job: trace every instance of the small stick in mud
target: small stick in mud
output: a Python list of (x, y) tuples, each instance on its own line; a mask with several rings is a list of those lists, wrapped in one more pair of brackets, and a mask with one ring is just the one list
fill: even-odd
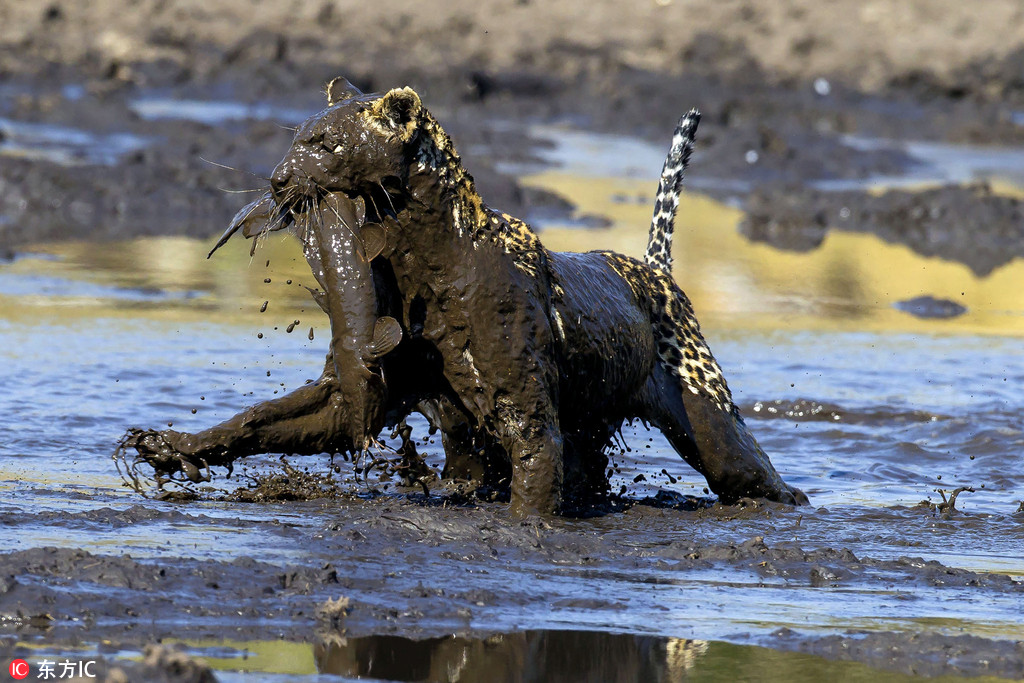
[(968, 486), (963, 486), (956, 489), (952, 492), (947, 501), (945, 489), (936, 489), (935, 491), (940, 494), (943, 500), (935, 507), (938, 512), (946, 514), (956, 512), (955, 504), (958, 494), (965, 492), (975, 492), (975, 488)]

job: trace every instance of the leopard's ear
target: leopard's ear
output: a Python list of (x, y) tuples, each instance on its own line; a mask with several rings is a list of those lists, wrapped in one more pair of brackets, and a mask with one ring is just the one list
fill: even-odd
[(333, 105), (341, 101), (362, 95), (361, 91), (349, 82), (346, 78), (340, 76), (331, 80), (325, 88), (325, 92), (329, 106)]
[(373, 104), (372, 111), (374, 117), (383, 125), (394, 130), (400, 139), (407, 142), (411, 139), (418, 124), (422, 108), (422, 103), (417, 93), (409, 87), (398, 89), (392, 89)]

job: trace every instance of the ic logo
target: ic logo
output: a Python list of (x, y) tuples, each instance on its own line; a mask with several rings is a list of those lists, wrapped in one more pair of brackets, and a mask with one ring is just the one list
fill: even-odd
[(9, 666), (9, 672), (11, 677), (17, 680), (25, 679), (30, 674), (30, 666), (24, 659), (14, 659)]

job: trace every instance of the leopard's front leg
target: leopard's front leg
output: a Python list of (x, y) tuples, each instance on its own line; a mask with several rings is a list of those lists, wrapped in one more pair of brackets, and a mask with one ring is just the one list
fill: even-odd
[(342, 429), (346, 407), (346, 403), (335, 382), (333, 360), (329, 354), (322, 376), (315, 382), (301, 387), (282, 397), (252, 406), (221, 423), (200, 432), (192, 433), (169, 430), (152, 430), (130, 429), (122, 439), (119, 448), (121, 452), (134, 450), (136, 454), (131, 465), (146, 464), (152, 467), (158, 482), (182, 476), (195, 483), (209, 479), (209, 467), (224, 466), (229, 468), (236, 459), (259, 453), (275, 452), (310, 454), (350, 450), (352, 446)]

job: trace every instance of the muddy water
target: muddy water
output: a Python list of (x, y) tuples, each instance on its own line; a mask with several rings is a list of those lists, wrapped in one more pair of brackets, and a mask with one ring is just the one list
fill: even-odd
[[(1021, 593), (1015, 585), (959, 577), (933, 565), (1024, 577), (1024, 520), (1014, 514), (1024, 497), (1021, 383), (1024, 379), (1024, 265), (1018, 260), (981, 279), (964, 266), (922, 257), (869, 236), (832, 232), (818, 250), (795, 254), (748, 242), (737, 233), (737, 209), (690, 194), (682, 201), (675, 246), (676, 278), (687, 291), (751, 427), (788, 481), (808, 492), (815, 507), (681, 511), (642, 506), (591, 520), (552, 520), (526, 529), (505, 518), (500, 504), (443, 510), (356, 480), (344, 468), (336, 477), (355, 498), (269, 505), (223, 502), (213, 490), (189, 505), (146, 500), (122, 487), (110, 457), (116, 440), (128, 425), (199, 429), (316, 376), (326, 347), (328, 324), (301, 286), (312, 282), (296, 244), (275, 235), (250, 259), (247, 244), (230, 245), (207, 262), (208, 243), (176, 238), (39, 247), (0, 267), (0, 365), (7, 389), (0, 399), (0, 548), (9, 552), (55, 545), (109, 557), (128, 554), (143, 566), (215, 567), (224, 585), (248, 583), (251, 571), (224, 569), (245, 556), (274, 567), (338, 567), (341, 586), (330, 583), (289, 598), (290, 619), (268, 605), (263, 629), (224, 613), (210, 621), (166, 607), (177, 632), (197, 632), (185, 645), (228, 671), (292, 674), (379, 675), (359, 657), (412, 646), (370, 638), (383, 632), (416, 638), (429, 670), (461, 652), (468, 663), (481, 653), (480, 634), (511, 642), (504, 657), (537, 663), (547, 629), (578, 629), (581, 652), (609, 647), (607, 633), (620, 634), (606, 680), (622, 665), (635, 673), (650, 665), (714, 680), (731, 680), (742, 668), (803, 671), (804, 679), (879, 676), (872, 670), (803, 655), (788, 655), (753, 645), (790, 648), (848, 630), (1021, 640)], [(641, 255), (653, 192), (651, 178), (613, 163), (585, 176), (570, 167), (530, 176), (526, 181), (571, 197), (580, 213), (607, 216), (612, 227), (594, 230), (544, 223), (542, 238), (552, 250), (610, 249)], [(638, 425), (625, 427), (612, 483), (634, 497), (702, 496), (704, 484), (657, 435)], [(316, 602), (344, 593), (355, 602), (344, 637), (315, 637), (309, 620)], [(924, 294), (965, 305), (967, 313), (947, 320), (917, 318), (894, 305)], [(97, 607), (92, 629), (67, 631), (87, 643), (108, 637), (119, 621)], [(961, 486), (972, 486), (949, 516), (918, 504)], [(120, 585), (98, 579), (97, 600), (149, 604)], [(64, 637), (21, 630), (22, 641), (58, 653)], [(420, 450), (439, 465), (440, 447), (417, 422)], [(276, 456), (253, 459), (249, 473), (280, 471)], [(224, 600), (183, 586), (176, 602)], [(326, 472), (324, 458), (291, 458), (291, 466)], [(213, 483), (222, 490), (247, 486), (246, 471)], [(457, 643), (423, 640), (453, 631), (464, 634)], [(786, 645), (774, 634), (783, 626), (801, 635)]]

